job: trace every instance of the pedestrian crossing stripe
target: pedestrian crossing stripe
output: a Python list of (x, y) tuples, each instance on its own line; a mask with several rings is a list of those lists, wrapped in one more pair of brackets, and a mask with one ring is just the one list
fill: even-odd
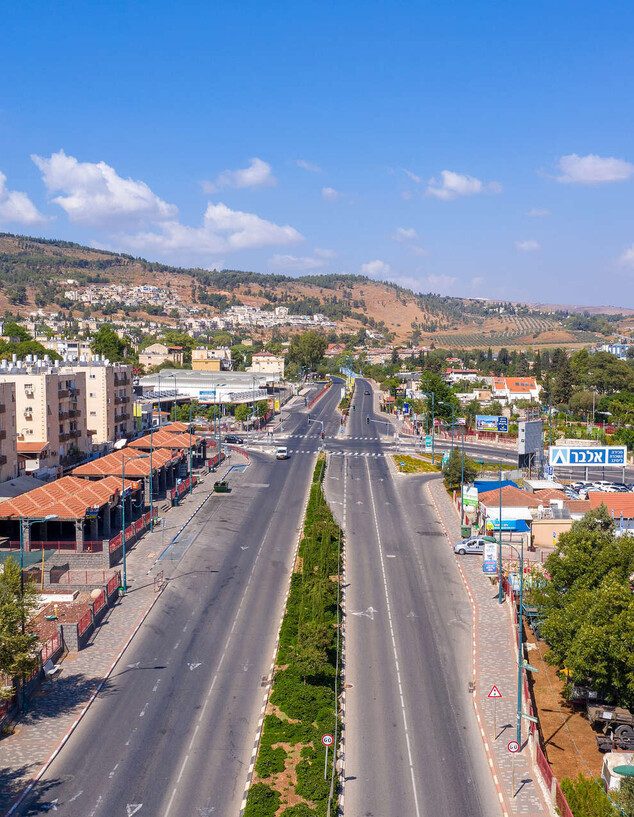
[[(384, 453), (349, 451), (326, 451), (325, 453), (335, 456), (364, 457), (373, 457), (382, 458), (386, 456)], [(298, 455), (309, 454), (313, 455), (319, 452), (314, 450), (297, 450), (289, 449), (287, 453)]]

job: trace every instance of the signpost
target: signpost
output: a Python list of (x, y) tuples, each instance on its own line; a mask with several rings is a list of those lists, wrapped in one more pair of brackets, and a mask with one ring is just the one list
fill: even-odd
[(500, 433), (508, 433), (509, 427), (509, 422), (508, 417), (492, 415), (476, 415), (476, 431), (486, 431)]
[(501, 698), (502, 696), (497, 686), (495, 684), (491, 689), (488, 695), (488, 698), (493, 699), (494, 713), (494, 740), (498, 739), (497, 738), (496, 713), (497, 703), (497, 699)]
[(570, 467), (595, 465), (604, 466), (625, 466), (627, 462), (627, 446), (595, 446), (587, 447), (565, 446), (554, 446), (549, 449), (549, 465)]
[(507, 747), (512, 756), (512, 797), (515, 798), (515, 785), (514, 762), (514, 758), (516, 753), (520, 751), (520, 744), (516, 741), (510, 741)]
[(322, 743), (326, 748), (325, 756), (324, 777), (325, 781), (327, 778), (327, 771), (328, 751), (328, 747), (333, 744), (334, 740), (333, 736), (329, 734), (322, 735)]
[(449, 460), (450, 456), (449, 452), (445, 452), (443, 455), (442, 460), (442, 466), (444, 469), (444, 467)]
[(432, 449), (432, 436), (430, 435), (426, 435), (425, 440), (425, 450), (428, 451)]

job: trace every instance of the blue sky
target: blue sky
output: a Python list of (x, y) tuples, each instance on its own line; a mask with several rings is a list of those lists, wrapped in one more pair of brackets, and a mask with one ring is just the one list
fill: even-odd
[(3, 22), (0, 44), (0, 230), (67, 239), (176, 264), (283, 272), (362, 272), (426, 291), (545, 302), (634, 305), (634, 5), (630, 2), (487, 3), (369, 2), (274, 3), (226, 2), (45, 3), (24, 1)]

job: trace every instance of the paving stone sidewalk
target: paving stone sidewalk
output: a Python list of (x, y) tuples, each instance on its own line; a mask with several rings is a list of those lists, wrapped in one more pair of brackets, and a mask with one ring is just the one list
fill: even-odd
[[(517, 650), (509, 603), (499, 604), (497, 585), (482, 573), (482, 560), (476, 556), (456, 557), (476, 608), (474, 653), (476, 686), (476, 710), (479, 714), (489, 761), (503, 799), (503, 808), (507, 814), (533, 817), (552, 814), (550, 804), (546, 802), (537, 771), (532, 762), (531, 747), (528, 737), (530, 724), (525, 719), (522, 724), (522, 750), (514, 755), (508, 751), (508, 743), (516, 739), (517, 687)], [(459, 516), (439, 479), (427, 483), (451, 544), (461, 540)], [(503, 696), (495, 702), (487, 696), (495, 684)], [(494, 735), (494, 707), (496, 718), (496, 730)]]
[[(132, 547), (127, 557), (128, 594), (109, 609), (103, 621), (94, 631), (87, 646), (77, 653), (68, 653), (61, 664), (62, 670), (55, 680), (44, 682), (29, 704), (29, 713), (16, 722), (13, 734), (0, 737), (0, 814), (4, 814), (15, 799), (51, 756), (94, 695), (98, 686), (137, 627), (159, 596), (154, 577), (163, 567), (159, 563), (150, 575), (146, 574), (161, 552), (163, 543), (167, 544), (210, 493), (218, 476), (209, 473), (197, 487), (176, 506), (165, 512), (165, 532), (159, 523)], [(230, 470), (228, 465), (218, 472), (222, 474)]]

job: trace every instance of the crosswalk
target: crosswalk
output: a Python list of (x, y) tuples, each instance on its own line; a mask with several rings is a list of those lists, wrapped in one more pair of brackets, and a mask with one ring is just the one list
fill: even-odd
[[(360, 457), (364, 457), (381, 458), (387, 456), (386, 454), (374, 452), (346, 451), (341, 450), (335, 451), (326, 450), (326, 453), (333, 456)], [(299, 450), (288, 449), (288, 453), (292, 455), (303, 454), (314, 454), (318, 452), (315, 450)]]
[[(382, 436), (384, 437), (368, 436), (343, 437), (340, 435), (330, 436), (326, 435), (325, 439), (331, 440), (360, 441), (371, 441), (375, 442), (383, 440), (387, 435)], [(297, 434), (285, 435), (274, 435), (279, 439), (306, 439), (306, 434)]]

